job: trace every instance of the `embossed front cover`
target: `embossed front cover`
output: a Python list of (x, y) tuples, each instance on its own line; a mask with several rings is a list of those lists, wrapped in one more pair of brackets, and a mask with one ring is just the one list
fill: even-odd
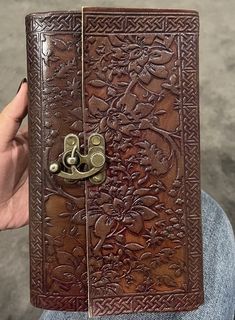
[[(30, 133), (30, 222), (31, 300), (34, 305), (48, 309), (79, 311), (87, 309), (87, 293), (89, 316), (139, 312), (193, 310), (203, 302), (200, 200), (199, 112), (198, 77), (198, 15), (195, 11), (143, 9), (83, 8), (83, 26), (78, 12), (56, 12), (29, 15), (26, 19), (27, 31), (28, 73), (30, 93), (29, 123)], [(49, 164), (62, 154), (65, 134), (74, 133), (83, 138), (85, 146), (89, 135), (96, 132), (104, 136), (106, 145), (106, 181), (97, 187), (88, 181), (69, 184), (49, 172)]]
[(200, 210), (199, 160), (198, 95), (198, 15), (194, 12), (156, 10), (84, 8), (83, 40), (84, 44), (84, 77), (85, 107), (84, 130), (86, 136), (96, 131), (104, 135), (106, 143), (106, 154), (108, 158), (106, 181), (97, 188), (86, 181), (87, 222), (89, 227), (87, 237), (89, 251), (88, 257), (89, 309), (90, 315), (97, 315), (139, 312), (189, 310), (198, 306), (202, 301), (201, 239)]

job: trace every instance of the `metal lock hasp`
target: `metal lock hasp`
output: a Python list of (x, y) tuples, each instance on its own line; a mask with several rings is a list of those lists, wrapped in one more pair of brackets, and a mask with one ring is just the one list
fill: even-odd
[(86, 179), (87, 177), (94, 184), (98, 184), (102, 183), (105, 179), (105, 141), (103, 136), (97, 133), (91, 134), (88, 139), (88, 153), (85, 155), (80, 153), (80, 146), (79, 137), (74, 134), (69, 134), (65, 137), (64, 142), (64, 151), (62, 157), (60, 161), (52, 162), (49, 167), (50, 172), (58, 175), (58, 176), (70, 181)]

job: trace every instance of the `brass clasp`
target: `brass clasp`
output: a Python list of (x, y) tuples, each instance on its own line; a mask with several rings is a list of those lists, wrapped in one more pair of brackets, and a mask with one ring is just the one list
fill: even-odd
[(97, 184), (102, 183), (105, 179), (105, 172), (104, 168), (105, 162), (105, 142), (103, 136), (99, 134), (95, 133), (89, 137), (88, 142), (88, 152), (85, 156), (80, 153), (80, 145), (78, 136), (74, 134), (69, 134), (65, 137), (64, 142), (64, 151), (62, 155), (62, 159), (63, 160), (51, 163), (49, 167), (50, 172), (58, 175), (58, 176), (71, 181), (84, 179), (89, 178), (92, 183)]

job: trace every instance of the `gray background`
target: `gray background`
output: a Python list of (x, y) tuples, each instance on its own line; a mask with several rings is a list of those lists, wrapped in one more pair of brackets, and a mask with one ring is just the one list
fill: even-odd
[[(186, 8), (195, 9), (200, 12), (201, 27), (200, 50), (200, 84), (201, 106), (201, 140), (202, 162), (202, 187), (217, 200), (226, 211), (231, 221), (235, 224), (234, 208), (235, 204), (234, 196), (235, 174), (235, 107), (235, 24), (235, 0), (184, 0), (172, 1), (168, 0), (140, 1), (127, 0), (107, 1), (42, 0), (38, 1), (26, 0), (0, 0), (0, 106), (3, 107), (14, 95), (22, 78), (26, 76), (25, 38), (24, 17), (27, 13), (40, 11), (57, 10), (79, 9), (81, 5), (98, 6), (142, 7), (169, 8)], [(41, 311), (29, 305), (29, 272), (28, 249), (28, 228), (27, 227), (17, 230), (0, 232), (0, 320), (28, 320), (37, 319)]]

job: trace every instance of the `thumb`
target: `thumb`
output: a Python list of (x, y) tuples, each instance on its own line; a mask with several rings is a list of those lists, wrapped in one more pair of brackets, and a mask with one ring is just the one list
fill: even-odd
[(27, 107), (28, 101), (27, 96), (28, 90), (28, 86), (26, 82), (23, 82), (20, 87), (19, 91), (12, 101), (6, 106), (0, 114), (0, 151), (4, 150), (8, 148), (10, 142), (14, 139), (23, 119), (27, 113)]

